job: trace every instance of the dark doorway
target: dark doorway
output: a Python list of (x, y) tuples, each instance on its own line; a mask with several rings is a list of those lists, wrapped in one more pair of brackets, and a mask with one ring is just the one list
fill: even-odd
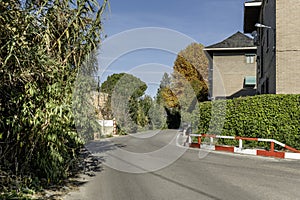
[(168, 109), (170, 108), (165, 108), (165, 110), (167, 114), (167, 123), (168, 129), (178, 129), (180, 127), (181, 119), (180, 109), (174, 108)]

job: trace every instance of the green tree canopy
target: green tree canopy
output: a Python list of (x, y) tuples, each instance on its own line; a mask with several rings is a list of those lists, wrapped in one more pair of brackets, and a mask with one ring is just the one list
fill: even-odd
[(118, 82), (125, 74), (126, 73), (117, 73), (119, 74), (114, 74), (107, 77), (107, 80), (102, 83), (100, 89), (101, 92), (106, 93), (111, 95), (112, 94), (115, 87)]
[(146, 117), (140, 113), (146, 114), (141, 110), (143, 109), (139, 103), (140, 98), (143, 96), (147, 88), (146, 84), (138, 78), (130, 74), (121, 73), (119, 74), (114, 74), (108, 77), (106, 81), (101, 85), (101, 91), (108, 94), (108, 100), (105, 107), (105, 113), (102, 115), (111, 118), (115, 117), (120, 128), (126, 133), (136, 131), (137, 129), (137, 125), (145, 123), (140, 123), (141, 119)]
[(114, 74), (110, 76), (108, 76), (107, 80), (102, 83), (101, 88), (100, 87), (101, 92), (109, 94), (108, 95), (108, 99), (104, 108), (102, 111), (103, 116), (108, 119), (113, 119), (111, 118), (116, 117), (113, 112), (112, 107), (112, 98), (114, 98), (116, 104), (118, 99), (118, 98), (123, 101), (125, 101), (127, 104), (129, 100), (132, 102), (132, 106), (134, 106), (132, 101), (137, 101), (137, 98), (143, 96), (147, 88), (146, 84), (136, 77), (132, 75), (124, 73), (120, 73), (118, 74)]

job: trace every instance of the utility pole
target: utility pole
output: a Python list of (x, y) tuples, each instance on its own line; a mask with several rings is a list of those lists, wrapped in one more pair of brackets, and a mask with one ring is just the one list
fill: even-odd
[(98, 99), (98, 108), (100, 111), (100, 77), (101, 76), (97, 75), (97, 85)]

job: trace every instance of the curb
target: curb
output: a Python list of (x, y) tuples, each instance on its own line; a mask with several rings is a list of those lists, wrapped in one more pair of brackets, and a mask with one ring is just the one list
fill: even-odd
[[(293, 159), (300, 160), (300, 151), (286, 145), (277, 141), (272, 139), (252, 138), (248, 138), (231, 136), (209, 135), (204, 134), (202, 135), (194, 134), (190, 134), (187, 143), (188, 143), (190, 148), (196, 148), (209, 150), (214, 151), (220, 151), (234, 153), (250, 155), (262, 156), (267, 157), (272, 157), (284, 159)], [(271, 142), (271, 147), (270, 151), (269, 151), (262, 149), (244, 149), (242, 146), (242, 141), (245, 140)], [(218, 145), (214, 145), (213, 143), (213, 139), (216, 138), (223, 138), (239, 140), (239, 147), (232, 146)], [(288, 152), (278, 151), (274, 150), (274, 143), (275, 143), (285, 148), (290, 151), (294, 151), (292, 152)], [(201, 137), (209, 137), (211, 141), (209, 145), (201, 143)], [(197, 137), (198, 139), (198, 143), (192, 143), (191, 136), (193, 137)]]
[(284, 159), (293, 159), (300, 160), (300, 153), (283, 152), (279, 151), (273, 151), (275, 152), (259, 149), (240, 149), (236, 147), (231, 146), (213, 145), (209, 145), (203, 144), (199, 145), (198, 143), (191, 143), (189, 147), (194, 149), (196, 148), (214, 151), (220, 151), (234, 153), (248, 155), (252, 155), (268, 157), (272, 157)]

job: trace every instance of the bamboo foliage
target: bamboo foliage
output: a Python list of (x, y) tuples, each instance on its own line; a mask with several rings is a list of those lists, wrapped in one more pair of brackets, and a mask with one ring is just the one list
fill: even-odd
[[(83, 143), (75, 129), (71, 104), (73, 88), (73, 84), (85, 57), (98, 47), (101, 41), (102, 23), (101, 17), (108, 4), (106, 0), (101, 5), (95, 0), (30, 0), (18, 1), (2, 0), (0, 4), (0, 127), (0, 170), (7, 170), (19, 175), (37, 177), (48, 182), (56, 182), (68, 174), (68, 170), (75, 158), (75, 151)], [(89, 73), (93, 73), (96, 69), (96, 65), (90, 65)]]

